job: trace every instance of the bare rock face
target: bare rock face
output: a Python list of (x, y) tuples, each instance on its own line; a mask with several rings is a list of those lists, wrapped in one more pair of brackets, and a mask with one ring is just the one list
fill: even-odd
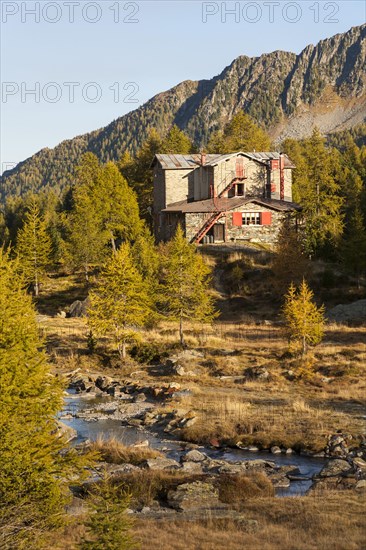
[(168, 504), (173, 508), (180, 511), (194, 510), (200, 508), (211, 507), (218, 504), (219, 491), (209, 482), (204, 482), (198, 481), (191, 483), (187, 483), (180, 485), (174, 490), (169, 491), (167, 496)]

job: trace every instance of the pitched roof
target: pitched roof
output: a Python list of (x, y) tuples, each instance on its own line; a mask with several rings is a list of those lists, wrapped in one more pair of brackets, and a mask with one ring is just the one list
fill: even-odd
[[(156, 160), (158, 161), (164, 170), (179, 169), (193, 169), (201, 165), (201, 154), (156, 154), (152, 163), (152, 166)], [(267, 164), (269, 160), (274, 159), (278, 160), (280, 157), (280, 153), (276, 152), (240, 152), (224, 154), (206, 154), (206, 158), (204, 166), (214, 166), (237, 155), (241, 155), (263, 164)], [(287, 155), (283, 155), (285, 160), (284, 167), (287, 168), (295, 168), (295, 166)]]
[(218, 211), (229, 211), (251, 203), (262, 205), (271, 209), (284, 212), (295, 211), (300, 211), (301, 207), (296, 203), (272, 199), (268, 199), (252, 197), (235, 197), (231, 198), (220, 198), (189, 202), (185, 200), (170, 204), (162, 211), (164, 212), (195, 213), (208, 213)]

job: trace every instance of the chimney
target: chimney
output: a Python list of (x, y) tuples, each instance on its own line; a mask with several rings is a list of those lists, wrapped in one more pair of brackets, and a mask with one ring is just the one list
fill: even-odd
[(279, 161), (280, 167), (280, 200), (284, 200), (285, 187), (284, 170), (284, 164), (285, 160), (284, 155), (283, 153), (280, 153), (280, 157)]
[(201, 164), (203, 167), (206, 163), (206, 153), (202, 151), (201, 152)]

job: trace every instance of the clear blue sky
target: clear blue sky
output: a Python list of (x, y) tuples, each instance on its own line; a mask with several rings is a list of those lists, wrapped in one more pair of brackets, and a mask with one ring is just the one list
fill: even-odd
[[(299, 53), (306, 45), (364, 23), (366, 19), (366, 4), (365, 0), (327, 1), (278, 1), (237, 2), (240, 11), (235, 15), (224, 12), (235, 9), (235, 2), (169, 1), (138, 1), (134, 2), (66, 0), (30, 2), (2, 0), (1, 72), (2, 86), (1, 115), (1, 166), (3, 171), (10, 164), (23, 160), (44, 147), (53, 147), (63, 140), (105, 126), (114, 119), (139, 106), (154, 95), (184, 80), (209, 78), (218, 74), (239, 55), (257, 56), (278, 49)], [(128, 98), (137, 99), (138, 103), (127, 103)], [(36, 96), (25, 92), (36, 88)], [(69, 101), (74, 87), (74, 102)], [(95, 94), (102, 96), (94, 103)], [(65, 82), (81, 83), (76, 86)]]

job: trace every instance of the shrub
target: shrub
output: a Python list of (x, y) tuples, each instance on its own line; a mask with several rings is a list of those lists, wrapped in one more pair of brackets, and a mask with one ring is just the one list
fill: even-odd
[(130, 356), (138, 362), (142, 364), (150, 364), (156, 362), (160, 362), (161, 358), (168, 355), (166, 352), (162, 352), (156, 344), (152, 343), (138, 343), (129, 350)]

